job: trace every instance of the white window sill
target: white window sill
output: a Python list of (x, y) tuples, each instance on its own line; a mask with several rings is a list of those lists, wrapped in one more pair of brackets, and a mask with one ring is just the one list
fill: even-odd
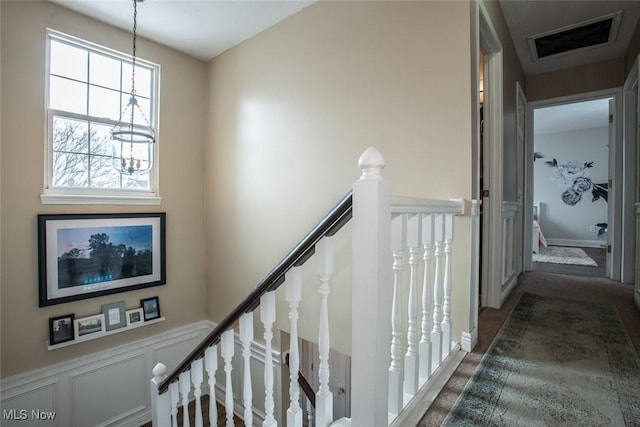
[(124, 205), (160, 205), (163, 198), (153, 195), (142, 195), (138, 194), (128, 195), (111, 195), (97, 194), (93, 195), (79, 194), (42, 193), (40, 197), (42, 204), (61, 204), (65, 205), (70, 204), (84, 204)]

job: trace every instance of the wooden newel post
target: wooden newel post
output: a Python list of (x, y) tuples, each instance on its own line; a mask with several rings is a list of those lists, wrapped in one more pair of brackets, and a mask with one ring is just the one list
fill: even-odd
[(391, 332), (391, 285), (390, 281), (391, 269), (390, 231), (391, 223), (390, 200), (390, 187), (388, 182), (383, 179), (381, 172), (385, 165), (383, 156), (375, 149), (370, 147), (360, 157), (358, 165), (362, 172), (360, 179), (353, 184), (353, 273), (352, 296), (352, 401), (351, 413), (352, 427), (375, 427), (388, 425), (388, 405)]
[(167, 367), (161, 363), (155, 365), (152, 371), (153, 377), (150, 381), (150, 394), (152, 413), (152, 423), (154, 427), (171, 427), (170, 399), (168, 391), (162, 394), (159, 394), (158, 389), (159, 384), (166, 378)]

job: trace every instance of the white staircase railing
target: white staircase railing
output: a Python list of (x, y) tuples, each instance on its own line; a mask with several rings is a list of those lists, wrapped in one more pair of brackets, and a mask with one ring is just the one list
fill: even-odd
[[(194, 424), (198, 427), (206, 424), (217, 425), (218, 414), (215, 398), (211, 398), (208, 411), (209, 420), (204, 420), (201, 399), (204, 394), (215, 396), (217, 371), (219, 366), (224, 370), (224, 408), (227, 427), (234, 426), (233, 359), (235, 355), (234, 328), (237, 323), (241, 351), (242, 397), (243, 411), (236, 414), (248, 426), (258, 425), (254, 415), (251, 345), (255, 338), (253, 312), (258, 308), (264, 331), (263, 341), (266, 349), (264, 376), (264, 414), (261, 426), (277, 426), (279, 417), (275, 410), (275, 381), (272, 354), (273, 325), (276, 319), (276, 294), (279, 285), (283, 283), (290, 327), (289, 362), (291, 371), (288, 384), (289, 404), (283, 423), (290, 427), (302, 427), (305, 420), (314, 418), (316, 427), (326, 427), (332, 425), (373, 427), (390, 425), (425, 387), (447, 358), (460, 347), (452, 338), (452, 254), (454, 239), (454, 216), (465, 213), (463, 200), (437, 200), (391, 197), (388, 183), (383, 178), (384, 159), (374, 148), (368, 148), (357, 162), (363, 174), (353, 185), (353, 190), (256, 288), (188, 357), (169, 377), (163, 364), (155, 365), (151, 382), (153, 427), (178, 426), (178, 407), (183, 407), (182, 426), (190, 426), (188, 407), (190, 400), (195, 400)], [(353, 215), (352, 298), (351, 417), (333, 421), (333, 393), (329, 386), (330, 312), (328, 301), (334, 261), (333, 236)], [(298, 310), (302, 297), (302, 268), (314, 253), (319, 286), (320, 316), (318, 323), (319, 375), (315, 414), (304, 414), (297, 374), (300, 364), (298, 341)]]

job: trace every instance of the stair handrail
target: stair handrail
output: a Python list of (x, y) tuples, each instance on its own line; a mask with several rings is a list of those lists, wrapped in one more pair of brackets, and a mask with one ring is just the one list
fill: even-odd
[(253, 311), (259, 306), (261, 296), (278, 288), (285, 281), (285, 273), (293, 267), (301, 265), (315, 253), (315, 245), (325, 236), (334, 236), (352, 217), (352, 191), (349, 191), (333, 209), (322, 218), (319, 222), (256, 286), (252, 292), (246, 297), (201, 341), (199, 345), (186, 356), (183, 360), (158, 386), (158, 392), (161, 394), (166, 392), (170, 384), (178, 380), (181, 373), (190, 370), (192, 362), (203, 357), (207, 348), (218, 343), (223, 333), (227, 330), (232, 328), (242, 315)]

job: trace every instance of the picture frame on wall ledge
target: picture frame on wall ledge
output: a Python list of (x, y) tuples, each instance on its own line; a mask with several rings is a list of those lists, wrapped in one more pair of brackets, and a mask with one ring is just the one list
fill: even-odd
[(55, 317), (49, 319), (49, 344), (54, 345), (74, 340), (75, 338), (74, 322), (75, 318), (74, 313)]
[(143, 317), (144, 321), (154, 320), (160, 318), (160, 311), (159, 300), (157, 296), (149, 298), (143, 299), (141, 301), (141, 305), (143, 312)]
[(127, 326), (126, 310), (124, 301), (116, 302), (102, 305), (101, 310), (102, 313), (105, 317), (105, 331), (109, 331), (121, 328)]
[(141, 323), (143, 320), (143, 309), (141, 308), (135, 308), (137, 309), (128, 310), (126, 313), (127, 326), (129, 326)]
[(166, 284), (165, 213), (128, 213), (124, 214), (39, 214), (37, 218), (38, 226), (39, 299), (39, 307), (48, 306)]
[(99, 314), (74, 320), (74, 329), (75, 335), (77, 340), (81, 340), (89, 337), (93, 337), (105, 334), (105, 318), (104, 314)]

